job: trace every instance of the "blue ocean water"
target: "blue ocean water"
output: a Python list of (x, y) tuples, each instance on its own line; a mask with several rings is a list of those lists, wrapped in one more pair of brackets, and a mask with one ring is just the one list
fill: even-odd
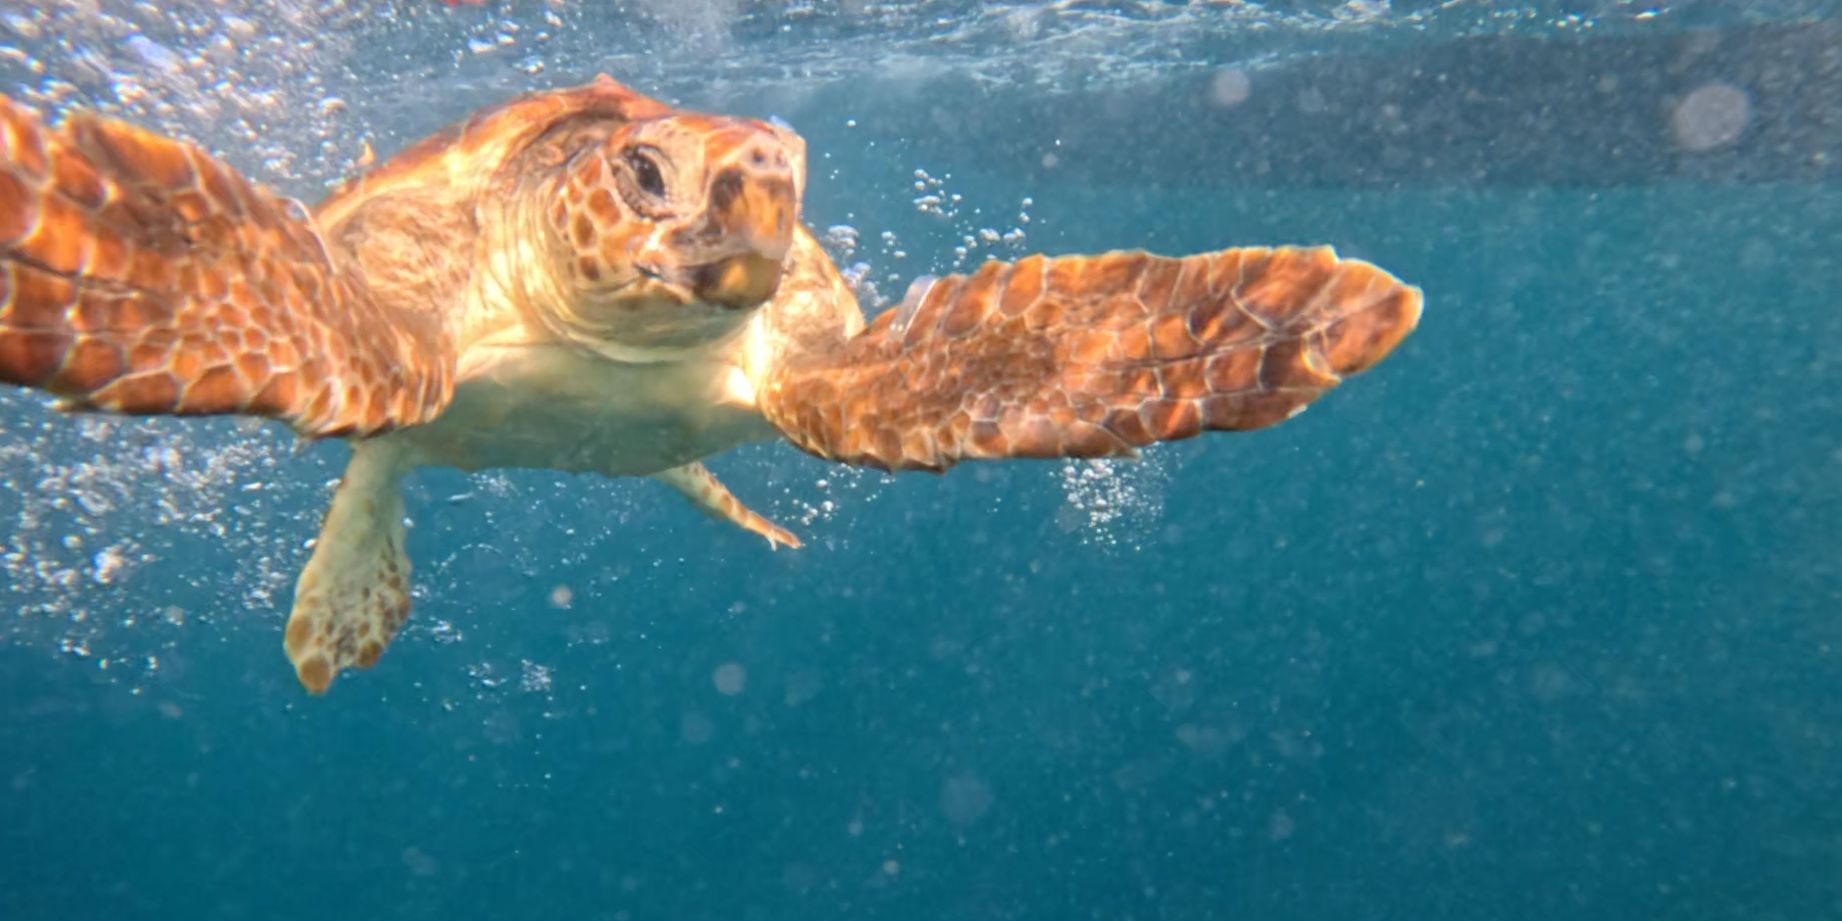
[(737, 494), (808, 541), (793, 553), (701, 517), (656, 485), (540, 473), (419, 472), (409, 486), (417, 610), (378, 666), (307, 699), (280, 652), (285, 603), (345, 451), (238, 422), (66, 419), (16, 391), (0, 397), (0, 918), (1819, 918), (1842, 914), (1842, 175), (1842, 73), (1835, 10), (1819, 4), (1504, 7), (1500, 4), (728, 4), (592, 5), (52, 8), (2, 13), (9, 91), (50, 108), (89, 104), (201, 138), (255, 176), (309, 199), (372, 142), (380, 154), (517, 89), (579, 82), (602, 70), (688, 105), (787, 118), (814, 152), (806, 215), (869, 286), (898, 298), (908, 277), (1030, 251), (1198, 251), (1245, 243), (1330, 242), (1425, 288), (1426, 319), (1395, 355), (1283, 427), (1162, 446), (1135, 464), (1012, 463), (893, 478), (830, 467), (778, 444), (744, 449), (711, 464)]

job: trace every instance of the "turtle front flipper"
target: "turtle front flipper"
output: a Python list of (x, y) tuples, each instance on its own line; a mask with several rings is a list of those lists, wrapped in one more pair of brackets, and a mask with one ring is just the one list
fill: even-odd
[(1347, 376), (1373, 366), (1410, 333), (1421, 315), (1422, 293), (1367, 262), (1339, 258), (1326, 248), (1236, 248), (1178, 259), (1133, 252), (988, 263), (973, 275), (943, 277), (911, 304), (883, 314), (863, 332), (828, 349), (788, 357), (757, 396), (765, 415), (797, 446), (821, 457), (885, 469), (943, 469), (966, 458), (1122, 456), (1154, 442), (1189, 438), (1204, 430), (1253, 430), (1288, 419)]
[(429, 420), (445, 405), (453, 388), (453, 346), (439, 319), (426, 312), (393, 308), (374, 297), (356, 272), (337, 264), (300, 203), (267, 193), (197, 147), (82, 113), (49, 130), (34, 113), (0, 95), (0, 382), (45, 390), (65, 398), (66, 407), (138, 414), (249, 414), (281, 418), (308, 435), (367, 434)]
[(312, 694), (324, 693), (340, 670), (350, 667), (370, 668), (406, 621), (410, 606), (410, 564), (405, 549), (405, 509), (399, 481), (408, 468), (392, 438), (357, 442), (308, 562), (297, 583), (293, 607), (285, 633), (285, 649), (301, 684)]

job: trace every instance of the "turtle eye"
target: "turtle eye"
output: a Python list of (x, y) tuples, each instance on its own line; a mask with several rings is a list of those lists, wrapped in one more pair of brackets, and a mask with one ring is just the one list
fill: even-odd
[(635, 181), (641, 190), (656, 197), (663, 198), (666, 194), (665, 182), (659, 165), (652, 155), (642, 150), (634, 150), (627, 154), (628, 163), (633, 172)]

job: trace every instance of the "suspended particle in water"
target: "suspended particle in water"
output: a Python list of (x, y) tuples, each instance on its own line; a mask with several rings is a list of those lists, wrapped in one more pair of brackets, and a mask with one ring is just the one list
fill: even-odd
[(1739, 138), (1751, 121), (1751, 100), (1746, 92), (1725, 82), (1714, 81), (1697, 88), (1676, 104), (1671, 116), (1671, 126), (1676, 141), (1682, 148), (1692, 151), (1705, 151), (1728, 144)]
[(738, 662), (729, 662), (720, 665), (713, 670), (712, 681), (717, 691), (724, 696), (735, 696), (743, 692), (746, 686), (746, 668)]
[(420, 877), (433, 877), (439, 873), (440, 862), (415, 846), (410, 846), (403, 851), (402, 862), (412, 875)]
[(684, 714), (681, 720), (680, 734), (683, 742), (692, 745), (701, 745), (710, 741), (714, 734), (714, 725), (708, 717), (701, 713), (693, 711)]
[(940, 799), (940, 807), (943, 814), (951, 823), (961, 826), (970, 826), (984, 817), (994, 803), (994, 795), (988, 783), (976, 776), (967, 774), (949, 778), (943, 783)]
[(1217, 72), (1211, 80), (1209, 95), (1212, 103), (1223, 108), (1231, 108), (1246, 102), (1251, 94), (1251, 80), (1246, 72), (1238, 68), (1226, 68)]
[(1268, 836), (1270, 840), (1276, 842), (1283, 841), (1291, 837), (1296, 830), (1296, 822), (1285, 810), (1281, 809), (1276, 811), (1269, 817), (1268, 826)]

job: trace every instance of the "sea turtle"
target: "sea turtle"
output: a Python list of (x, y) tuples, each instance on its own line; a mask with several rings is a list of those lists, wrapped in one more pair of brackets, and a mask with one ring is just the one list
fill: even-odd
[(656, 479), (774, 545), (799, 546), (798, 538), (741, 505), (698, 461), (776, 435), (821, 458), (889, 470), (942, 470), (965, 458), (1124, 456), (1152, 442), (1273, 425), (1384, 356), (1416, 326), (1422, 295), (1378, 268), (1322, 248), (1239, 248), (1175, 259), (1134, 252), (997, 262), (923, 286), (867, 327), (854, 294), (801, 219), (805, 142), (783, 125), (676, 110), (602, 76), (588, 86), (535, 93), (478, 113), (348, 182), (314, 210), (264, 190), (194, 145), (83, 113), (51, 129), (30, 109), (0, 96), (0, 383), (49, 391), (63, 408), (137, 414), (246, 414), (281, 419), (303, 438), (349, 438), (352, 456), (295, 592), (284, 645), (304, 687), (323, 693), (342, 668), (372, 666), (407, 617), (410, 599), (401, 478), (416, 466), (547, 468)]

